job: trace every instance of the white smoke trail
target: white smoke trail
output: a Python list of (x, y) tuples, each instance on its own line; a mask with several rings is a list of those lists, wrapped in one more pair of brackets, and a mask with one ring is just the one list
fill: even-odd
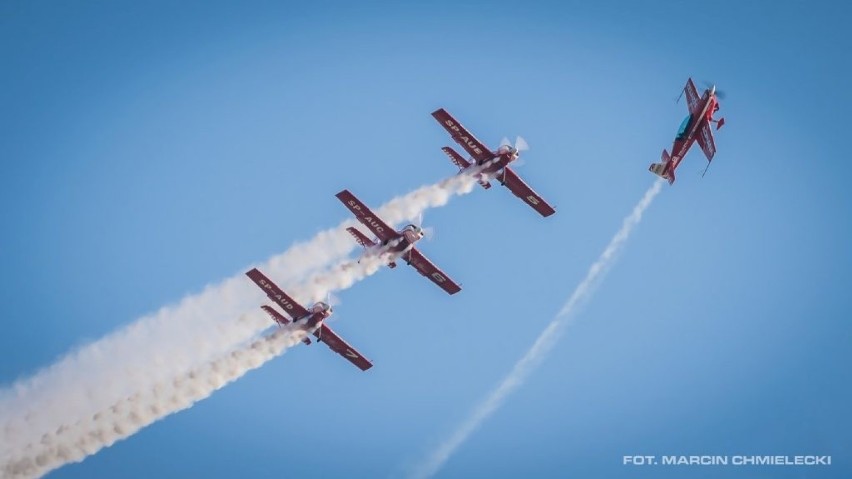
[[(169, 380), (120, 400), (104, 410), (74, 423), (64, 423), (54, 431), (45, 432), (37, 443), (31, 443), (3, 461), (7, 464), (0, 471), (4, 471), (4, 477), (28, 477), (34, 474), (39, 475), (72, 462), (78, 462), (121, 439), (128, 437), (144, 427), (166, 416), (192, 406), (196, 402), (207, 397), (215, 391), (280, 354), (285, 350), (301, 341), (308, 333), (295, 328), (283, 328), (271, 336), (255, 341), (246, 347), (237, 350)], [(357, 263), (343, 263), (326, 277), (316, 277), (315, 281), (320, 284), (326, 281), (338, 281), (336, 287), (345, 287), (347, 282), (351, 282), (375, 273), (387, 261), (381, 257), (368, 257)], [(269, 319), (257, 309), (245, 316), (254, 316), (251, 321), (269, 324)]]
[[(51, 366), (0, 391), (0, 465), (5, 457), (14, 456), (21, 447), (39, 442), (44, 433), (105, 410), (117, 401), (172, 379), (175, 375), (199, 366), (210, 358), (221, 355), (253, 337), (269, 324), (257, 319), (235, 320), (258, 306), (262, 294), (240, 274), (182, 300), (178, 305), (164, 308), (70, 354)], [(356, 245), (344, 230), (352, 222), (348, 221), (336, 228), (321, 232), (308, 242), (297, 244), (260, 267), (284, 287), (289, 287), (310, 272), (350, 253)], [(426, 209), (445, 205), (452, 196), (468, 193), (476, 182), (470, 175), (458, 175), (394, 199), (376, 211), (391, 224), (416, 217)], [(322, 299), (329, 289), (347, 287), (362, 277), (360, 270), (340, 264), (313, 282), (302, 286), (296, 298)]]
[(508, 395), (518, 388), (541, 363), (552, 349), (566, 327), (573, 318), (579, 307), (588, 300), (623, 246), (634, 228), (641, 220), (643, 214), (661, 189), (663, 181), (659, 180), (652, 185), (632, 211), (624, 220), (622, 225), (595, 263), (591, 266), (585, 277), (576, 288), (564, 306), (542, 332), (533, 345), (498, 386), (476, 407), (468, 418), (415, 469), (411, 477), (418, 478), (427, 478), (433, 476), (446, 462), (450, 457), (485, 420), (498, 410)]
[(3, 476), (10, 479), (37, 477), (68, 463), (80, 461), (168, 415), (190, 407), (251, 370), (280, 355), (287, 349), (299, 343), (306, 336), (307, 332), (291, 325), (277, 330), (269, 336), (258, 339), (245, 347), (234, 351), (189, 372), (182, 377), (157, 385), (150, 390), (138, 392), (127, 398), (119, 401), (106, 410), (69, 426), (62, 426), (56, 430), (44, 433), (37, 445), (30, 445), (15, 457), (9, 458), (1, 470)]

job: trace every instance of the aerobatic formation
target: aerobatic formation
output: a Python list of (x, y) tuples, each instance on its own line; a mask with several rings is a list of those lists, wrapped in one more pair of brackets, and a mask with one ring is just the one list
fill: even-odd
[[(526, 141), (520, 135), (512, 145), (505, 137), (494, 152), (473, 135), (444, 109), (440, 108), (431, 114), (470, 157), (466, 159), (450, 146), (441, 149), (459, 169), (459, 174), (471, 175), (484, 189), (490, 189), (492, 180), (499, 182), (543, 217), (550, 217), (557, 210), (522, 180), (509, 165), (518, 159), (521, 152), (528, 149)], [(347, 189), (335, 195), (376, 238), (371, 238), (356, 227), (346, 229), (364, 250), (363, 257), (376, 258), (394, 269), (401, 259), (450, 295), (460, 292), (462, 287), (429, 260), (415, 247), (415, 243), (428, 234), (422, 223), (422, 214), (416, 224), (410, 224), (399, 230), (395, 230)], [(710, 123), (716, 123), (717, 130), (725, 123), (724, 118), (714, 119), (713, 114), (721, 108), (715, 85), (711, 85), (699, 96), (691, 77), (680, 94), (686, 94), (689, 113), (680, 126), (673, 143), (671, 156), (664, 148), (661, 162), (651, 164), (648, 170), (673, 184), (675, 180), (675, 171), (693, 143), (697, 141), (708, 160), (708, 168), (716, 150)], [(317, 302), (308, 310), (289, 296), (259, 270), (253, 269), (246, 273), (289, 318), (267, 305), (261, 306), (281, 327), (293, 323), (362, 370), (369, 370), (374, 365), (323, 323), (333, 313), (329, 303)], [(302, 341), (311, 345), (310, 338)]]
[[(459, 170), (458, 174), (403, 195), (373, 210), (346, 188), (335, 195), (357, 220), (317, 234), (315, 238), (269, 260), (261, 269), (253, 268), (245, 274), (274, 304), (260, 305), (265, 315), (256, 311), (256, 298), (242, 293), (257, 290), (238, 276), (141, 320), (80, 350), (14, 387), (14, 393), (0, 396), (0, 477), (35, 477), (72, 462), (76, 462), (166, 416), (186, 408), (301, 342), (306, 344), (321, 343), (361, 370), (371, 369), (374, 364), (325, 323), (334, 312), (329, 292), (350, 287), (386, 265), (393, 269), (402, 261), (451, 296), (461, 291), (460, 284), (423, 254), (417, 243), (431, 232), (421, 224), (424, 209), (445, 205), (453, 195), (467, 194), (478, 185), (487, 190), (497, 181), (544, 218), (554, 215), (555, 208), (521, 179), (511, 166), (529, 146), (520, 136), (512, 144), (505, 137), (495, 151), (488, 148), (442, 107), (431, 114), (462, 150), (444, 146), (442, 150)], [(438, 468), (482, 420), (492, 413), (551, 347), (560, 328), (573, 313), (575, 305), (589, 296), (595, 282), (603, 273), (664, 182), (656, 180), (563, 309), (503, 383), (461, 429), (442, 445), (423, 467), (424, 476)], [(678, 131), (670, 154), (664, 149), (662, 162), (650, 165), (650, 171), (673, 184), (676, 169), (694, 142), (698, 143), (710, 162), (716, 151), (710, 124), (721, 127), (725, 120), (712, 118), (720, 108), (715, 86), (708, 87), (700, 97), (691, 78), (683, 89), (689, 112)], [(214, 323), (198, 348), (186, 348), (174, 330), (188, 323), (181, 318)], [(175, 359), (172, 368), (150, 368), (149, 356)], [(364, 248), (358, 260), (347, 258), (356, 243)], [(305, 284), (295, 280), (326, 266)], [(416, 221), (397, 230), (393, 225), (416, 217)], [(267, 335), (270, 317), (280, 328)], [(109, 353), (117, 360), (104, 364), (101, 358)], [(143, 340), (149, 347), (135, 348)]]

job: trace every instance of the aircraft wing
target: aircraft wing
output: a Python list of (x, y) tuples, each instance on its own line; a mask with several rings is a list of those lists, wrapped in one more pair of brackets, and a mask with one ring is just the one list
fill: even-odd
[(696, 134), (695, 138), (705, 155), (708, 161), (712, 161), (716, 151), (715, 145), (711, 128), (708, 121), (704, 123)]
[(320, 342), (324, 343), (333, 351), (342, 356), (364, 372), (373, 366), (371, 362), (353, 348), (341, 338), (330, 328), (323, 323), (314, 333)]
[(397, 237), (397, 232), (377, 216), (348, 190), (344, 190), (336, 194), (337, 198), (354, 214), (356, 218), (379, 238), (384, 241)]
[(687, 98), (687, 103), (690, 114), (696, 115), (700, 113), (699, 108), (700, 98), (698, 94), (695, 86), (691, 78), (689, 78), (684, 88), (684, 92)]
[(245, 274), (253, 281), (266, 293), (269, 298), (283, 308), (292, 318), (297, 319), (301, 318), (309, 314), (307, 310), (285, 293), (267, 277), (257, 269), (254, 268)]
[(462, 147), (480, 164), (492, 159), (495, 155), (483, 144), (470, 133), (445, 110), (442, 108), (433, 112), (432, 115), (447, 131), (456, 142)]
[(508, 167), (505, 167), (503, 177), (503, 183), (514, 195), (521, 199), (542, 215), (543, 217), (547, 217), (555, 213), (555, 209), (550, 205), (534, 191), (512, 170)]
[(423, 255), (416, 248), (412, 247), (403, 255), (403, 259), (417, 270), (421, 274), (452, 295), (460, 291), (461, 287), (458, 285)]

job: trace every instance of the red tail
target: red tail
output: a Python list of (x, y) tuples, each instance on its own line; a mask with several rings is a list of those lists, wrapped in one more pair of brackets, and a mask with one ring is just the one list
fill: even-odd
[(661, 163), (652, 163), (649, 167), (649, 171), (659, 176), (668, 180), (671, 185), (674, 181), (674, 170), (671, 166), (671, 158), (668, 152), (664, 149), (661, 155)]
[(666, 178), (670, 185), (674, 183), (675, 179), (675, 173), (674, 169), (671, 165), (671, 159), (669, 153), (664, 148), (661, 158), (665, 166), (664, 170), (665, 174), (664, 178)]

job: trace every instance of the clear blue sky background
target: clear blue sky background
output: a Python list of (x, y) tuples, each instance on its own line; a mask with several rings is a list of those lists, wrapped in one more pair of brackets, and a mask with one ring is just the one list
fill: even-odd
[[(428, 113), (443, 105), (492, 148), (505, 136), (523, 135), (532, 146), (519, 173), (559, 210), (545, 221), (501, 188), (475, 192), (425, 216), (438, 235), (421, 249), (465, 288), (451, 298), (408, 268), (382, 271), (342, 294), (335, 328), (376, 363), (364, 374), (319, 347), (298, 347), (193, 407), (50, 477), (383, 477), (400, 475), (449, 433), (520, 357), (560, 307), (654, 177), (646, 169), (670, 143), (687, 107), (673, 102), (687, 77), (713, 81), (728, 94), (721, 107), (728, 124), (717, 135), (718, 155), (704, 180), (701, 153), (691, 151), (680, 168), (676, 185), (664, 189), (598, 293), (541, 369), (449, 462), (441, 477), (813, 477), (852, 476), (850, 236), (852, 209), (848, 145), (850, 8), (846, 2), (552, 2), (514, 3), (434, 2), (343, 3), (323, 2), (3, 2), (0, 6), (0, 157), (2, 161), (0, 272), (0, 379), (8, 385), (80, 346), (267, 257), (348, 217), (333, 194), (346, 186), (371, 206), (455, 172), (439, 149), (451, 140)], [(829, 469), (629, 468), (620, 464), (626, 454), (833, 454)]]

